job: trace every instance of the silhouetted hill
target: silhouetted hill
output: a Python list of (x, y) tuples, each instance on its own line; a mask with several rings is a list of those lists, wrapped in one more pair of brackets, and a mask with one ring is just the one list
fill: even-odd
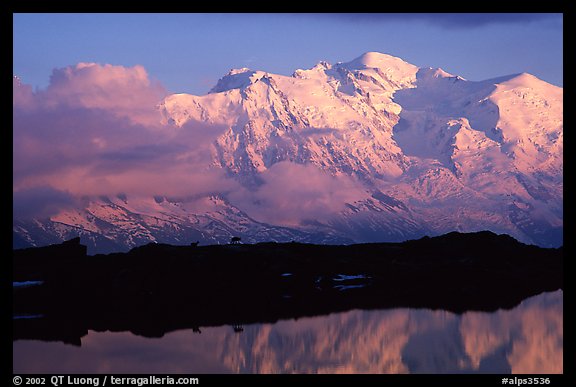
[(14, 315), (43, 315), (41, 319), (14, 319), (14, 338), (34, 338), (60, 340), (76, 343), (89, 330), (129, 331), (146, 336), (160, 336), (172, 330), (192, 327), (256, 323), (332, 313), (356, 308), (367, 309), (403, 307), (441, 309), (462, 313), (468, 310), (493, 310), (513, 307), (525, 298), (547, 291), (557, 290), (563, 286), (563, 249), (547, 249), (523, 244), (508, 236), (485, 232), (463, 234), (454, 232), (442, 236), (397, 243), (360, 244), (343, 246), (290, 243), (270, 243), (200, 246), (173, 246), (165, 244), (150, 244), (132, 249), (129, 253), (88, 256), (85, 248), (77, 239), (58, 245), (14, 251), (14, 281), (44, 280), (42, 285), (14, 289)]

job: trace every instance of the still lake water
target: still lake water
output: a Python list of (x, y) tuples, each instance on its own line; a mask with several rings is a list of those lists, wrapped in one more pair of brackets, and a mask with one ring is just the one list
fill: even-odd
[(201, 328), (201, 333), (185, 330), (172, 332), (159, 339), (144, 338), (127, 332), (90, 332), (83, 338), (81, 347), (54, 342), (19, 340), (13, 343), (13, 373), (300, 373), (563, 373), (563, 292), (559, 290), (529, 298), (513, 309), (493, 312), (469, 312), (459, 315), (446, 311), (422, 309), (357, 310), (325, 316), (282, 321), (272, 324), (257, 324), (244, 326), (243, 332), (235, 332), (232, 326)]

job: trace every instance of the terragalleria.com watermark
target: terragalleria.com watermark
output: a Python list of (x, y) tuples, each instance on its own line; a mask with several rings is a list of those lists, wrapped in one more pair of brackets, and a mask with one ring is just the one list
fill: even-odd
[(199, 378), (191, 377), (152, 376), (142, 377), (119, 377), (108, 375), (90, 377), (53, 375), (48, 377), (43, 377), (13, 376), (13, 385), (18, 386), (22, 385), (29, 386), (47, 385), (50, 384), (55, 387), (71, 385), (100, 387), (101, 386), (136, 386), (140, 387), (150, 385), (199, 385)]

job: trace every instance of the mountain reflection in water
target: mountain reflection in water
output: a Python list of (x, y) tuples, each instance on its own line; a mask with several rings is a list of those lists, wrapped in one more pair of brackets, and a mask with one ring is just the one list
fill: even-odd
[(460, 315), (445, 311), (424, 309), (356, 310), (324, 316), (280, 321), (274, 324), (257, 324), (244, 326), (242, 332), (235, 332), (232, 326), (201, 328), (200, 334), (191, 330), (174, 331), (158, 339), (148, 339), (125, 332), (119, 333), (90, 331), (82, 340), (82, 347), (56, 343), (22, 340), (13, 343), (13, 373), (20, 373), (213, 373), (503, 373), (563, 373), (563, 292), (559, 290), (529, 298), (513, 309), (493, 312), (468, 312)]

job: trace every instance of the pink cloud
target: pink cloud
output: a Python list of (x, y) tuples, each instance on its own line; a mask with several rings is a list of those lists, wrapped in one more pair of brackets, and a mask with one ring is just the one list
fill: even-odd
[[(39, 114), (36, 118), (28, 115), (26, 123), (41, 125), (41, 118), (45, 130), (34, 130), (14, 136), (14, 187), (16, 191), (46, 185), (78, 195), (115, 195), (120, 192), (133, 196), (163, 195), (181, 197), (219, 192), (226, 192), (237, 188), (237, 183), (226, 177), (222, 169), (211, 166), (211, 144), (223, 128), (199, 124), (189, 124), (176, 133), (163, 134), (162, 132), (128, 124), (124, 121), (104, 115), (93, 115), (85, 111), (75, 114), (70, 111), (63, 120), (61, 115), (54, 116)], [(21, 120), (15, 120), (15, 127), (23, 130)]]
[(234, 181), (225, 177), (221, 169), (211, 167), (212, 142), (227, 128), (192, 122), (177, 130), (170, 126), (163, 126), (156, 106), (164, 94), (164, 89), (148, 79), (146, 72), (141, 66), (128, 67), (82, 63), (54, 71), (48, 89), (33, 93), (31, 88), (15, 78), (13, 96), (13, 168), (14, 172), (13, 189), (16, 201), (23, 202), (46, 191), (45, 187), (76, 196), (115, 195), (121, 192), (131, 196), (161, 195), (182, 197), (234, 190), (238, 187)]
[(74, 196), (67, 192), (58, 190), (48, 186), (39, 186), (34, 188), (23, 190), (14, 195), (13, 200), (13, 204), (14, 216), (18, 218), (37, 217), (41, 218), (48, 217), (57, 213), (64, 208), (69, 208), (78, 204)]
[(345, 209), (345, 203), (349, 203), (366, 198), (368, 194), (354, 178), (344, 175), (335, 176), (312, 165), (304, 165), (287, 162), (281, 162), (275, 164), (262, 174), (263, 184), (258, 188), (249, 192), (234, 192), (231, 196), (232, 201), (248, 211), (250, 215), (259, 220), (271, 223), (291, 225), (297, 225), (308, 220), (325, 220), (333, 213)]
[(21, 82), (20, 78), (13, 76), (13, 107), (28, 108), (32, 107), (34, 97), (33, 94), (32, 87)]
[(48, 88), (44, 91), (37, 93), (36, 97), (48, 108), (58, 108), (65, 106), (72, 108), (101, 109), (120, 117), (127, 118), (135, 123), (150, 125), (157, 124), (161, 118), (155, 107), (168, 92), (158, 83), (150, 80), (145, 69), (139, 65), (132, 67), (117, 66), (108, 64), (80, 63), (76, 65), (53, 70)]

